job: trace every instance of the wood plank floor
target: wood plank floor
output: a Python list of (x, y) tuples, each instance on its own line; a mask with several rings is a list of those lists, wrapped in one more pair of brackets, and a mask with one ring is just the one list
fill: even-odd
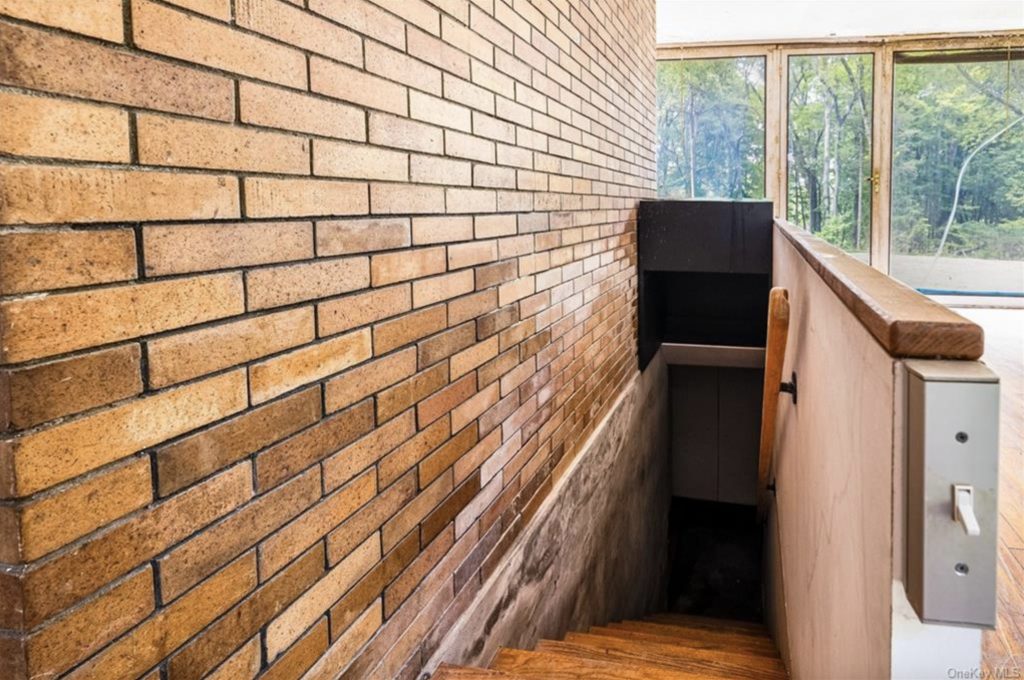
[(1000, 506), (997, 629), (983, 634), (983, 666), (987, 677), (1019, 677), (1013, 673), (1024, 673), (1024, 310), (986, 309), (957, 309), (959, 313), (981, 325), (985, 332), (985, 352), (982, 360), (1001, 377), (1000, 434)]

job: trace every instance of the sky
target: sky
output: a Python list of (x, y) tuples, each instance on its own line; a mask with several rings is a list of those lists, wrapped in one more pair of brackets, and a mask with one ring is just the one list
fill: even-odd
[(659, 44), (690, 42), (863, 36), (867, 35), (944, 32), (969, 32), (1024, 28), (1024, 0), (657, 0), (657, 35)]

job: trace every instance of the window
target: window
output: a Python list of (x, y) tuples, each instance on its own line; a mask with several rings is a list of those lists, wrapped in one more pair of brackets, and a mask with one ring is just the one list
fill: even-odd
[(871, 178), (873, 56), (869, 54), (840, 54), (836, 55), (790, 55), (788, 64), (787, 206), (789, 219), (842, 249), (867, 259), (870, 245), (872, 187)]
[(913, 287), (932, 293), (1024, 294), (1024, 63), (1019, 52), (1004, 49), (990, 52), (917, 52), (896, 56), (894, 68), (894, 111), (891, 212), (890, 273)]
[(734, 58), (694, 59), (658, 62), (657, 78), (658, 141), (657, 168), (658, 196), (664, 198), (719, 198), (728, 199), (763, 198), (765, 193), (765, 60), (762, 56)]

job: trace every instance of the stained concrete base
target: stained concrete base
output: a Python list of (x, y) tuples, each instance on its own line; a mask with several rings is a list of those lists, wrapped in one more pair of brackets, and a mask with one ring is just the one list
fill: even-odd
[(666, 609), (667, 518), (671, 499), (668, 447), (668, 389), (666, 368), (659, 353), (643, 373), (635, 377), (513, 545), (502, 566), (492, 574), (463, 615), (446, 634), (423, 670), (431, 673), (441, 662), (486, 667), (500, 646), (530, 649), (540, 638), (559, 639), (567, 632)]

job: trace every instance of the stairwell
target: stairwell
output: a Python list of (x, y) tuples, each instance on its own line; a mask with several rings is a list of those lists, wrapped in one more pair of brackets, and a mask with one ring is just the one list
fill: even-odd
[(433, 676), (433, 680), (509, 680), (534, 678), (569, 680), (693, 680), (700, 678), (783, 679), (789, 677), (767, 628), (761, 624), (661, 613), (640, 621), (627, 621), (592, 627), (585, 633), (568, 633), (562, 641), (541, 640), (533, 651), (505, 648), (500, 649), (487, 670), (442, 664)]

